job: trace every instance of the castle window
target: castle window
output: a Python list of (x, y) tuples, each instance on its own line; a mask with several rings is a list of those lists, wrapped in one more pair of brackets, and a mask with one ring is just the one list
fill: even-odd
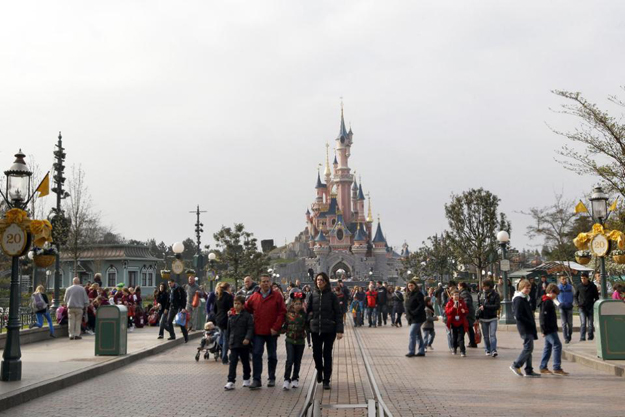
[(332, 222), (333, 227), (336, 223), (336, 219), (333, 219)]
[(339, 240), (343, 240), (344, 236), (343, 230), (341, 229), (340, 228), (337, 232), (337, 239)]

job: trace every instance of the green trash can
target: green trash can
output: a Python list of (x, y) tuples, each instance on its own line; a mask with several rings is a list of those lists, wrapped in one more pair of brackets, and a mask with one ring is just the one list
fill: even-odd
[(197, 313), (195, 319), (194, 328), (198, 331), (203, 331), (206, 320), (206, 300), (204, 299), (200, 299), (200, 304), (197, 308)]
[(621, 360), (625, 359), (625, 302), (618, 300), (598, 300), (594, 306), (594, 317), (597, 337), (597, 356), (602, 359), (607, 360)]
[(106, 355), (115, 356), (127, 354), (127, 307), (120, 305), (106, 305), (99, 307), (97, 311), (96, 322), (95, 355)]

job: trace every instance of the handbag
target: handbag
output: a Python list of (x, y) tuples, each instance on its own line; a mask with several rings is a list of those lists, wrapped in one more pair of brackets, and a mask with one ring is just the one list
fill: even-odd
[(200, 296), (199, 292), (196, 292), (194, 295), (192, 300), (192, 304), (191, 304), (193, 308), (197, 308), (200, 304)]
[(474, 324), (475, 342), (477, 344), (481, 343), (482, 336), (480, 327), (479, 322), (476, 321)]
[(175, 324), (181, 326), (185, 326), (187, 321), (187, 314), (184, 312), (181, 311), (177, 313), (174, 322)]

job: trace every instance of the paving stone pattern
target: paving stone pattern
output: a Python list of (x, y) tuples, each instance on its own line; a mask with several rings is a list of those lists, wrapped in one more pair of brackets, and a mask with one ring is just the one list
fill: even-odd
[[(372, 361), (377, 382), (385, 401), (395, 416), (583, 416), (620, 417), (625, 416), (625, 406), (622, 400), (623, 378), (605, 374), (575, 363), (564, 361), (561, 367), (572, 374), (568, 377), (544, 376), (539, 379), (523, 378), (513, 375), (509, 367), (520, 351), (522, 341), (515, 332), (498, 332), (499, 358), (486, 356), (482, 347), (468, 350), (468, 357), (452, 356), (447, 347), (445, 328), (439, 323), (436, 328), (435, 350), (422, 357), (406, 358), (408, 339), (408, 328), (399, 329), (391, 327), (366, 328), (358, 329)], [(538, 371), (543, 345), (542, 337), (535, 344), (533, 367)]]

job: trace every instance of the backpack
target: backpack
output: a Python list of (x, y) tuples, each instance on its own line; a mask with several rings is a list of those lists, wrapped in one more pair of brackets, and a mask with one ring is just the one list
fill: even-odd
[(47, 308), (48, 304), (44, 301), (43, 296), (39, 293), (34, 293), (33, 296), (33, 302), (34, 310), (37, 311), (43, 310)]

